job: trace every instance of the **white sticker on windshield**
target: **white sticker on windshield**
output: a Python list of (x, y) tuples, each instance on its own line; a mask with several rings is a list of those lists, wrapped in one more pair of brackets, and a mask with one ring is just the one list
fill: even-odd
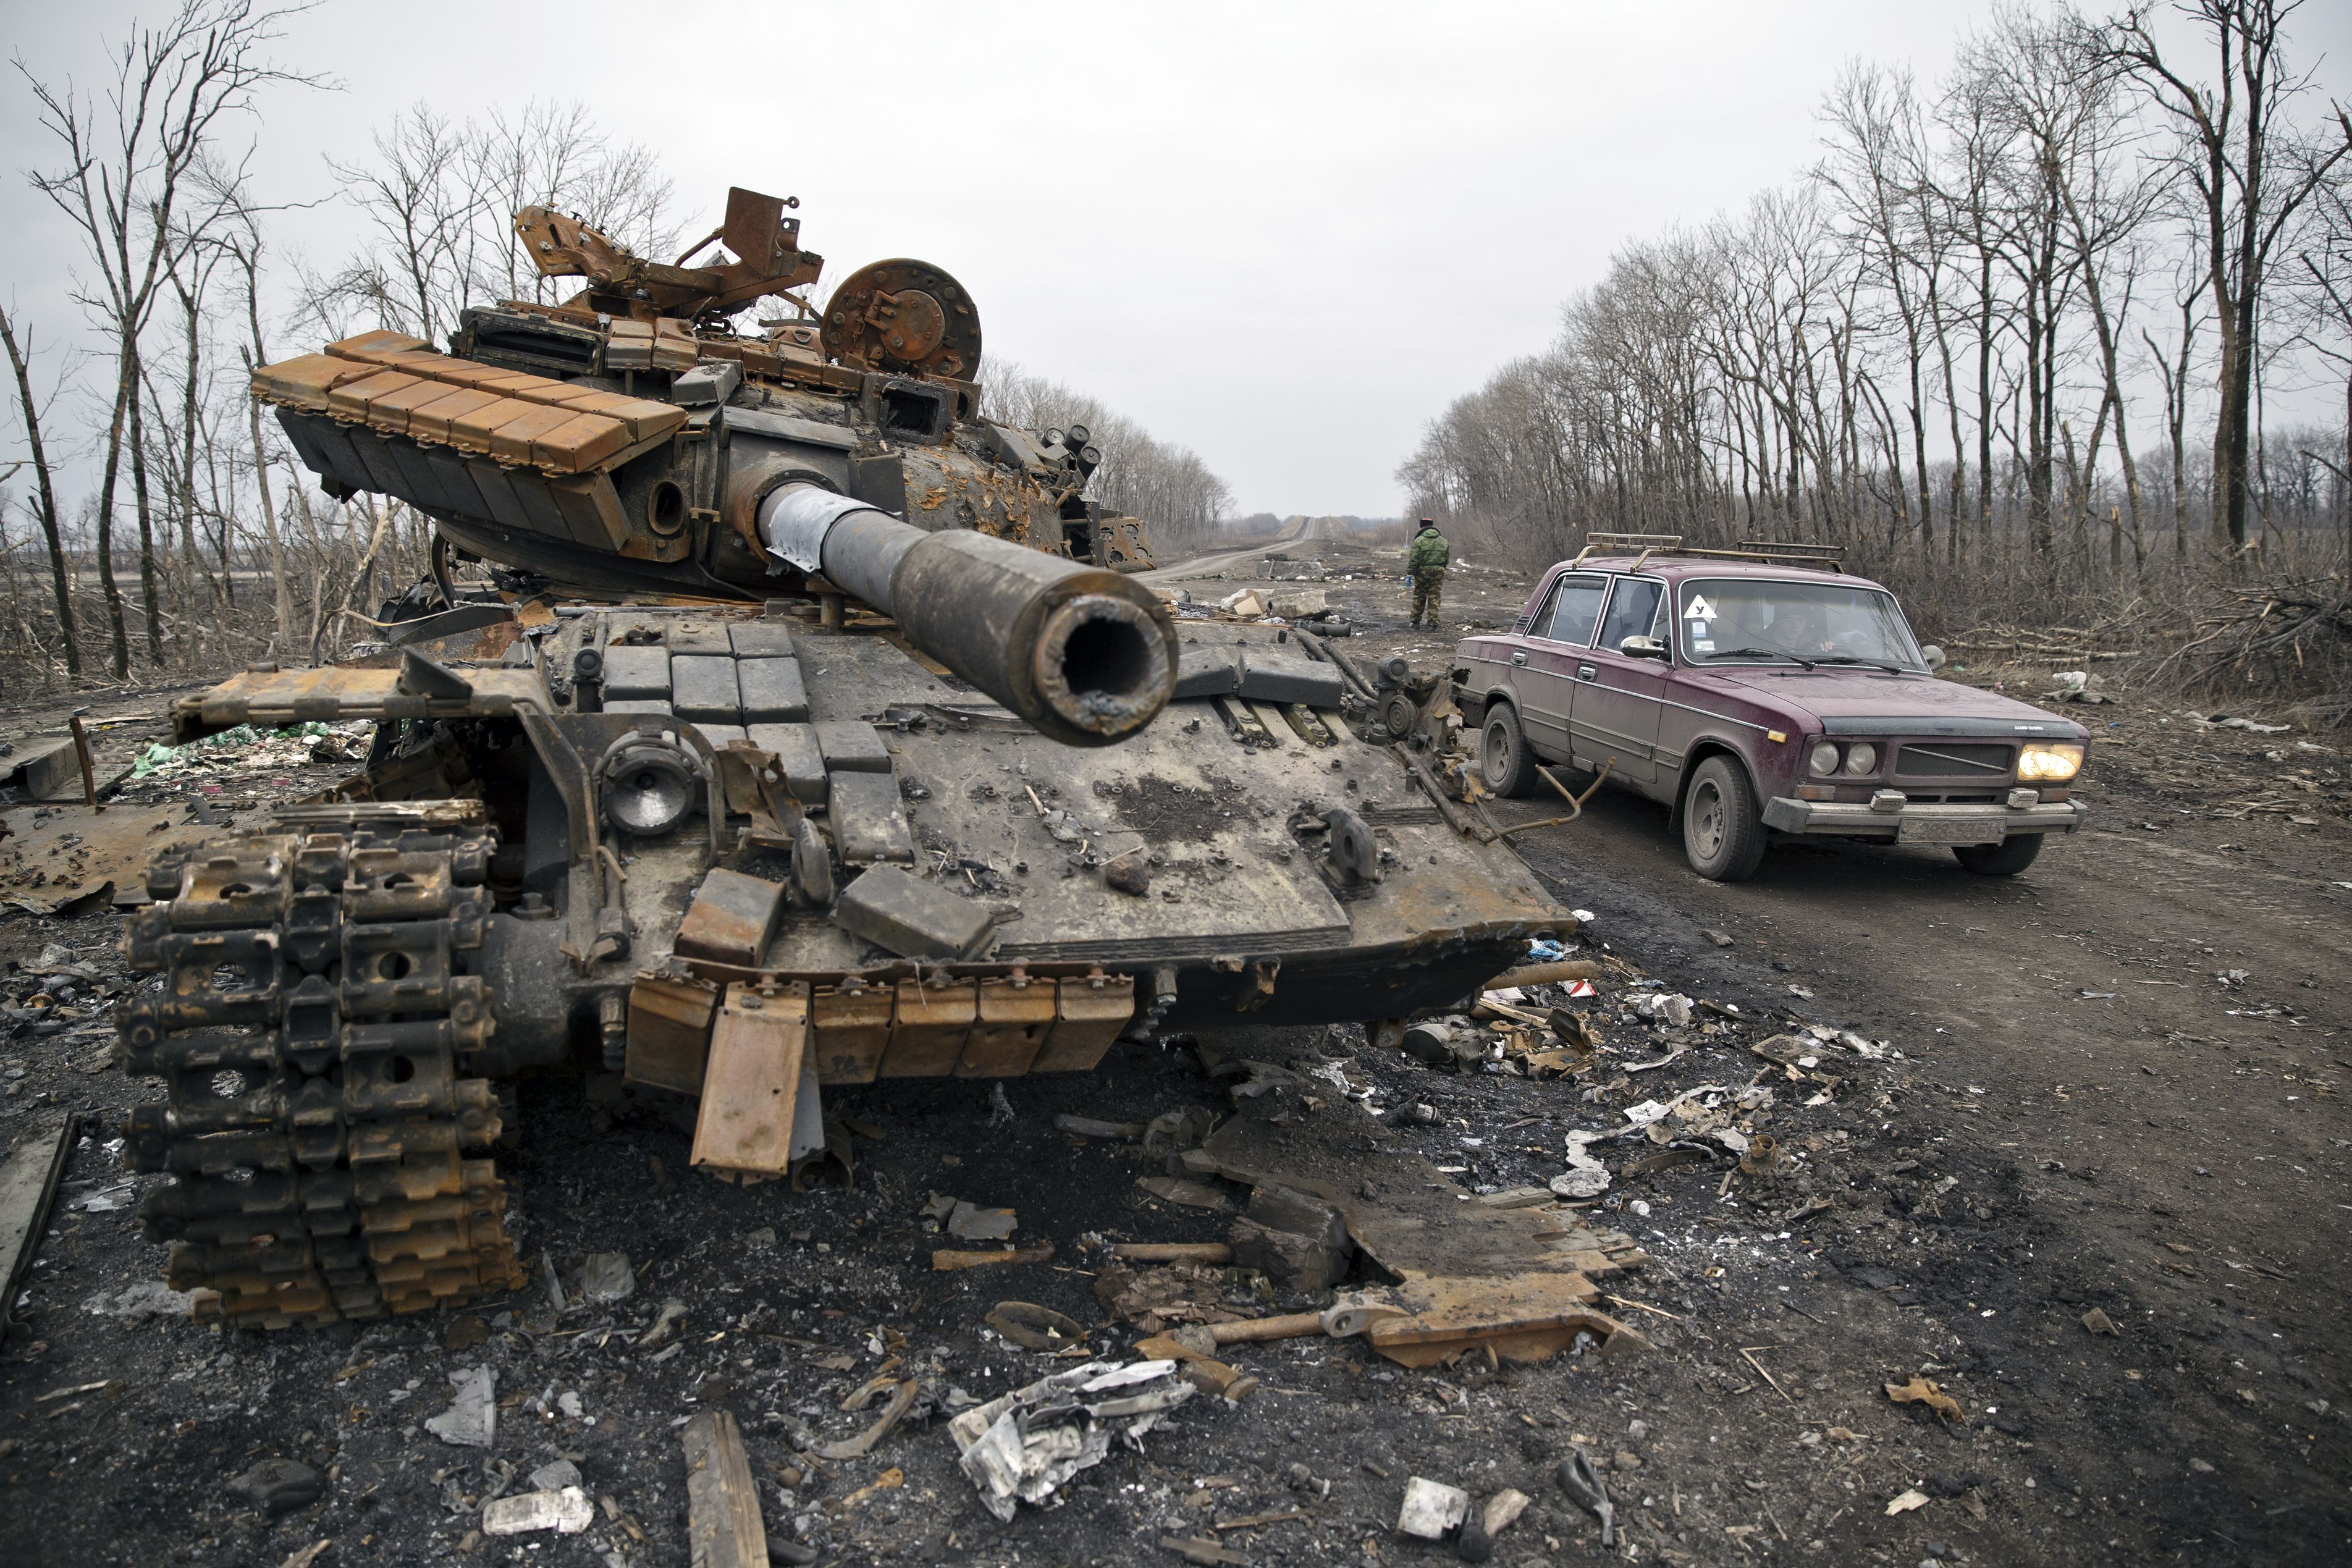
[(1687, 603), (1684, 613), (1686, 620), (1710, 620), (1715, 617), (1715, 611), (1702, 595), (1695, 594)]
[(1694, 619), (1688, 622), (1687, 630), (1694, 638), (1704, 637), (1709, 636), (1709, 624), (1706, 620)]
[(1694, 638), (1690, 645), (1694, 652), (1704, 654), (1712, 654), (1715, 650), (1715, 643), (1711, 640)]

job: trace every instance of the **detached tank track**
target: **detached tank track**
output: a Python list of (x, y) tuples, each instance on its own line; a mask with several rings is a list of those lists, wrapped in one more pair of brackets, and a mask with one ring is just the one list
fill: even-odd
[(332, 825), (225, 838), (156, 862), (147, 875), (152, 903), (128, 921), (122, 946), (131, 969), (163, 973), (163, 990), (118, 1006), (119, 1053), (126, 1072), (164, 1079), (166, 1100), (133, 1110), (126, 1146), (133, 1170), (176, 1175), (142, 1205), (146, 1237), (172, 1243), (165, 1277), (174, 1289), (194, 1290), (196, 1319), (270, 1329), (416, 1311), (518, 1288), (524, 1282), (503, 1224), (507, 1197), (490, 1160), (461, 1157), (500, 1135), (499, 1100), (490, 1081), (457, 1076), (495, 1028), (485, 981), (456, 971), (483, 939), (490, 833), (372, 830), (362, 807)]

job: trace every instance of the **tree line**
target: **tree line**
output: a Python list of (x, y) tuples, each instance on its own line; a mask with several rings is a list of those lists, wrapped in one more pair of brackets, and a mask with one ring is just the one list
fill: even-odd
[[(1838, 543), (1950, 625), (1997, 616), (2059, 620), (2262, 574), (2342, 580), (2352, 536), (2352, 120), (2316, 92), (2290, 47), (2294, 0), (2187, 0), (2159, 17), (2147, 6), (2096, 19), (2066, 6), (2000, 10), (1931, 87), (1885, 65), (1848, 66), (1820, 105), (1823, 153), (1815, 166), (1732, 216), (1623, 246), (1599, 281), (1569, 300), (1552, 344), (1508, 365), (1433, 420), (1396, 476), (1419, 510), (1446, 518), (1476, 549), (1529, 564), (1558, 558), (1595, 531), (1681, 534), (1708, 545), (1761, 537)], [(2264, 418), (2266, 398), (2307, 395), (2313, 384), (2338, 388), (2341, 419), (2304, 424)]]
[[(654, 149), (609, 137), (583, 106), (537, 103), (461, 118), (419, 103), (377, 131), (364, 157), (325, 163), (323, 205), (348, 216), (349, 249), (319, 264), (290, 253), (283, 239), (289, 205), (257, 192), (247, 163), (263, 106), (323, 84), (280, 59), (289, 24), (304, 7), (244, 0), (178, 0), (173, 11), (111, 47), (95, 89), (15, 59), (16, 86), (37, 109), (39, 144), (21, 151), (33, 187), (62, 215), (76, 240), (72, 321), (37, 321), (0, 307), (0, 344), (8, 358), (16, 448), (0, 458), (0, 698), (67, 684), (205, 675), (257, 658), (303, 662), (372, 637), (378, 607), (425, 571), (431, 521), (389, 497), (328, 498), (246, 391), (252, 368), (379, 325), (442, 342), (468, 305), (509, 300), (553, 302), (571, 284), (541, 279), (512, 231), (511, 214), (531, 203), (580, 214), (639, 254), (669, 258), (686, 217)], [(1230, 504), (1230, 491), (1197, 459), (1060, 385), (992, 364), (982, 371), (992, 416), (1087, 422), (1107, 456), (1093, 493), (1177, 538), (1204, 528)], [(772, 299), (751, 308), (754, 317), (791, 308)]]

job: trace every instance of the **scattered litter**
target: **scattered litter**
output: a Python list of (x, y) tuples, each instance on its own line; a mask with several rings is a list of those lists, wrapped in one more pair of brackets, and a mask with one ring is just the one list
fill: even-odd
[(919, 1380), (876, 1378), (844, 1405), (845, 1409), (860, 1409), (878, 1394), (887, 1389), (891, 1394), (879, 1415), (866, 1428), (847, 1440), (813, 1444), (809, 1451), (819, 1458), (836, 1462), (864, 1457), (880, 1443), (912, 1409), (922, 1391)]
[(134, 1321), (154, 1317), (186, 1318), (193, 1309), (193, 1292), (173, 1291), (161, 1279), (138, 1281), (116, 1293), (100, 1292), (85, 1301), (85, 1310), (93, 1314), (120, 1318)]
[(2120, 1334), (2117, 1327), (2104, 1310), (2095, 1307), (2084, 1313), (2081, 1320), (2083, 1327), (2092, 1334), (2114, 1336)]
[(1062, 1114), (1055, 1117), (1055, 1124), (1058, 1130), (1079, 1136), (1132, 1142), (1140, 1140), (1145, 1134), (1146, 1130), (1143, 1124), (1108, 1121), (1072, 1114)]
[(1915, 1375), (1906, 1384), (1886, 1384), (1885, 1387), (1887, 1396), (1895, 1402), (1924, 1404), (1946, 1419), (1965, 1426), (1968, 1420), (1958, 1402), (1941, 1391), (1938, 1384), (1922, 1375)]
[(1178, 1177), (1160, 1176), (1139, 1178), (1136, 1185), (1150, 1195), (1179, 1206), (1213, 1212), (1223, 1211), (1231, 1207), (1231, 1201), (1223, 1192), (1204, 1184)]
[(484, 1508), (481, 1528), (485, 1535), (500, 1536), (549, 1531), (570, 1535), (585, 1531), (594, 1519), (594, 1508), (579, 1487), (572, 1486), (554, 1490), (538, 1490), (496, 1499)]
[(1603, 1548), (1614, 1546), (1614, 1510), (1605, 1485), (1587, 1453), (1580, 1447), (1573, 1447), (1555, 1469), (1556, 1479), (1571, 1500), (1594, 1517), (1601, 1526), (1601, 1541)]
[(1085, 1329), (1074, 1320), (1047, 1307), (1024, 1301), (1000, 1302), (983, 1321), (1001, 1336), (1031, 1351), (1056, 1352), (1085, 1342)]
[(444, 1441), (457, 1446), (488, 1448), (493, 1447), (497, 1431), (496, 1370), (481, 1366), (447, 1374), (456, 1391), (451, 1405), (439, 1415), (426, 1420), (424, 1426)]
[(681, 1438), (687, 1471), (689, 1561), (714, 1568), (766, 1562), (766, 1537), (756, 1490), (735, 1417), (723, 1410), (698, 1414), (682, 1428)]
[(316, 1502), (324, 1494), (324, 1482), (317, 1471), (297, 1461), (282, 1458), (266, 1458), (228, 1482), (226, 1489), (273, 1517)]
[(544, 1491), (561, 1491), (567, 1488), (578, 1488), (583, 1479), (576, 1464), (571, 1460), (559, 1458), (531, 1471), (529, 1479), (534, 1489)]
[(280, 773), (315, 763), (356, 762), (365, 752), (373, 724), (362, 721), (339, 728), (313, 721), (289, 728), (266, 731), (242, 724), (182, 745), (152, 744), (134, 760), (131, 776), (135, 780), (187, 778), (199, 775), (214, 779), (254, 777)]
[(1464, 1489), (1417, 1476), (1410, 1479), (1402, 1503), (1395, 1528), (1398, 1534), (1431, 1541), (1444, 1540), (1465, 1522), (1471, 1500)]
[(627, 1256), (620, 1251), (590, 1255), (583, 1263), (579, 1279), (579, 1292), (586, 1301), (600, 1304), (617, 1303), (635, 1293), (636, 1281)]
[(1011, 1208), (982, 1209), (967, 1202), (960, 1201), (954, 1204), (945, 1224), (946, 1232), (958, 1239), (971, 1241), (1000, 1241), (1009, 1239), (1016, 1227), (1016, 1212)]
[(932, 1255), (933, 1271), (949, 1271), (999, 1265), (1024, 1265), (1048, 1262), (1054, 1258), (1055, 1249), (1053, 1243), (1045, 1242), (1035, 1246), (993, 1252), (974, 1250), (938, 1249)]
[(1141, 1436), (1198, 1391), (1176, 1373), (1176, 1363), (1159, 1360), (1128, 1363), (1093, 1363), (1036, 1382), (954, 1416), (948, 1427), (961, 1456), (961, 1468), (978, 1489), (981, 1502), (1001, 1521), (1011, 1522), (1021, 1501), (1040, 1505), (1073, 1476), (1106, 1458), (1114, 1436), (1139, 1451)]
[(1924, 1507), (1929, 1500), (1927, 1494), (1916, 1489), (1909, 1489), (1888, 1502), (1885, 1510), (1885, 1515), (1891, 1517)]

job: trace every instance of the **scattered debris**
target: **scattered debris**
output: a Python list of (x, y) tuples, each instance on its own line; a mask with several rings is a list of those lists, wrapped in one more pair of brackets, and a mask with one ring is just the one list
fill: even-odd
[(1938, 1384), (1922, 1375), (1916, 1375), (1906, 1384), (1887, 1384), (1884, 1387), (1889, 1399), (1898, 1403), (1915, 1403), (1926, 1405), (1942, 1417), (1959, 1425), (1967, 1425), (1967, 1417), (1957, 1401), (1941, 1391)]
[(594, 1521), (594, 1507), (578, 1486), (571, 1486), (559, 1489), (532, 1491), (495, 1499), (484, 1508), (481, 1527), (484, 1535), (501, 1536), (548, 1531), (572, 1535), (585, 1531)]
[(228, 1482), (226, 1490), (243, 1498), (272, 1517), (314, 1503), (324, 1494), (324, 1481), (316, 1470), (295, 1460), (268, 1458)]
[(1011, 1208), (980, 1208), (967, 1202), (958, 1201), (952, 1206), (944, 1224), (945, 1232), (958, 1239), (969, 1241), (999, 1241), (1010, 1239), (1016, 1226), (1016, 1212)]
[(1908, 1489), (1888, 1502), (1885, 1507), (1885, 1515), (1891, 1517), (1922, 1508), (1930, 1500), (1927, 1494), (1916, 1489)]
[(1572, 1447), (1555, 1470), (1556, 1479), (1571, 1500), (1595, 1518), (1601, 1528), (1601, 1542), (1604, 1548), (1614, 1546), (1614, 1508), (1605, 1485), (1588, 1454), (1580, 1447)]
[(823, 1460), (840, 1461), (862, 1457), (870, 1452), (905, 1418), (922, 1393), (919, 1380), (877, 1377), (860, 1389), (843, 1407), (849, 1410), (861, 1409), (881, 1392), (889, 1391), (890, 1396), (882, 1412), (866, 1428), (845, 1441), (813, 1444), (809, 1451)]
[(2120, 1334), (2117, 1327), (2103, 1310), (2094, 1307), (2084, 1313), (2080, 1320), (2083, 1327), (2092, 1334), (2114, 1336)]
[(1062, 1313), (1038, 1304), (1020, 1301), (999, 1302), (983, 1321), (1001, 1336), (1029, 1350), (1045, 1352), (1057, 1352), (1086, 1342), (1085, 1329), (1074, 1320)]
[(722, 1410), (696, 1415), (680, 1432), (687, 1469), (689, 1559), (698, 1568), (766, 1568), (767, 1551), (757, 1491), (734, 1415)]
[(1056, 1251), (1053, 1243), (1045, 1242), (1035, 1246), (993, 1252), (940, 1248), (932, 1253), (933, 1271), (948, 1271), (1000, 1265), (1024, 1265), (1049, 1262)]
[(1442, 1541), (1457, 1530), (1467, 1516), (1471, 1499), (1463, 1489), (1417, 1477), (1410, 1478), (1400, 1509), (1395, 1528), (1397, 1534), (1430, 1541)]
[[(66, 1114), (48, 1126), (17, 1139), (0, 1171), (0, 1286), (5, 1286), (5, 1295), (0, 1295), (0, 1332), (5, 1330), (26, 1273), (31, 1268), (79, 1121), (77, 1115)], [(90, 1311), (109, 1311), (92, 1302)], [(128, 1296), (140, 1288), (134, 1286), (121, 1294)], [(117, 1310), (108, 1315), (132, 1315)], [(185, 1310), (185, 1298), (181, 1298), (181, 1311)], [(162, 1281), (142, 1282), (160, 1286)]]
[(1229, 1209), (1233, 1204), (1223, 1192), (1204, 1184), (1178, 1177), (1156, 1176), (1139, 1179), (1137, 1185), (1150, 1195), (1181, 1207), (1214, 1212)]
[(1144, 1137), (1146, 1130), (1144, 1124), (1110, 1121), (1070, 1114), (1062, 1114), (1055, 1117), (1055, 1124), (1058, 1130), (1080, 1136), (1136, 1142)]
[(636, 1280), (626, 1255), (618, 1251), (591, 1255), (583, 1260), (578, 1281), (580, 1296), (589, 1302), (601, 1305), (616, 1303), (632, 1296), (636, 1289)]
[(1040, 1505), (1074, 1475), (1106, 1458), (1114, 1436), (1132, 1447), (1170, 1412), (1197, 1393), (1193, 1384), (1177, 1374), (1174, 1362), (1157, 1360), (1127, 1363), (1092, 1363), (1034, 1383), (956, 1415), (949, 1425), (964, 1471), (978, 1489), (982, 1503), (1000, 1521), (1011, 1522), (1019, 1500)]
[(451, 1445), (488, 1449), (494, 1446), (498, 1423), (496, 1397), (497, 1371), (486, 1365), (447, 1374), (456, 1393), (448, 1408), (423, 1423), (427, 1430)]

